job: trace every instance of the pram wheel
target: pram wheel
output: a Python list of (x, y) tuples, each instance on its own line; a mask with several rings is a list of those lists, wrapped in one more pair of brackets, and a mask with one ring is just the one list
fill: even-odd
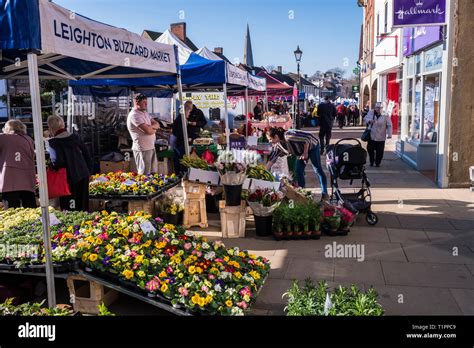
[(378, 218), (376, 214), (370, 211), (366, 213), (366, 221), (369, 225), (373, 226), (377, 224), (378, 220)]

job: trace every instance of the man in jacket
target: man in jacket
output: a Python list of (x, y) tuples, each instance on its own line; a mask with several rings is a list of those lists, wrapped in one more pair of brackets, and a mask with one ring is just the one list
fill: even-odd
[(328, 96), (326, 96), (323, 102), (318, 105), (317, 110), (317, 114), (319, 118), (320, 125), (320, 129), (319, 136), (321, 148), (321, 154), (324, 154), (327, 145), (329, 145), (331, 138), (332, 127), (336, 116), (336, 109), (334, 105), (330, 101)]
[(193, 140), (199, 137), (200, 130), (208, 123), (205, 117), (203, 112), (194, 105), (191, 100), (185, 101), (185, 113), (187, 121), (188, 128), (188, 137)]
[(337, 108), (337, 115), (339, 127), (341, 130), (345, 124), (345, 122), (347, 110), (343, 102), (341, 102), (341, 103)]
[(363, 120), (366, 124), (371, 126), (371, 135), (367, 146), (370, 162), (370, 166), (376, 165), (376, 167), (380, 167), (384, 152), (385, 140), (392, 138), (392, 126), (391, 117), (384, 112), (382, 112), (382, 107), (381, 103), (376, 103), (374, 110), (370, 110)]

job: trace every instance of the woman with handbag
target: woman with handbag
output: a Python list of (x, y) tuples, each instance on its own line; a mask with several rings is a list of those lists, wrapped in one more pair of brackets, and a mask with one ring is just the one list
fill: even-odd
[(58, 116), (50, 116), (47, 121), (50, 133), (53, 137), (48, 141), (50, 147), (54, 150), (55, 158), (52, 158), (53, 169), (65, 168), (67, 176), (67, 183), (69, 187), (70, 195), (65, 195), (60, 197), (60, 206), (62, 210), (88, 211), (89, 207), (89, 179), (92, 169), (92, 162), (86, 147), (77, 134), (70, 134), (65, 128), (64, 120)]
[(26, 135), (26, 127), (20, 120), (8, 120), (3, 129), (3, 134), (0, 134), (0, 191), (5, 209), (22, 207), (25, 208), (37, 208), (35, 194), (36, 175), (35, 168), (35, 155), (33, 142), (31, 138)]
[(370, 130), (370, 135), (368, 138), (367, 150), (369, 155), (370, 162), (370, 166), (376, 165), (376, 167), (380, 167), (384, 152), (385, 140), (392, 138), (392, 127), (391, 116), (381, 111), (382, 103), (376, 103), (374, 110), (370, 110), (363, 120), (365, 122)]

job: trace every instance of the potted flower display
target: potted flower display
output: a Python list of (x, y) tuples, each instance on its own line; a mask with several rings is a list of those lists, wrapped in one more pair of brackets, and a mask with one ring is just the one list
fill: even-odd
[(224, 187), (225, 198), (227, 206), (238, 206), (241, 204), (242, 186), (247, 177), (247, 165), (244, 163), (238, 162), (231, 151), (222, 151), (217, 160), (216, 166), (221, 178), (221, 181)]
[(164, 196), (162, 200), (159, 200), (157, 204), (158, 208), (161, 213), (161, 216), (164, 222), (176, 225), (181, 225), (183, 220), (184, 204), (184, 200), (183, 196), (178, 195), (176, 192), (168, 191)]
[(308, 215), (308, 223), (309, 221), (308, 232), (304, 236), (313, 239), (319, 239), (321, 235), (321, 207), (320, 203), (310, 202), (306, 207)]
[(282, 198), (281, 194), (272, 189), (263, 189), (257, 188), (254, 192), (250, 193), (248, 197), (248, 203), (252, 210), (254, 214), (256, 231), (257, 235), (262, 236), (268, 236), (272, 234), (272, 225), (273, 211), (277, 208), (280, 203)]
[(353, 224), (357, 216), (346, 208), (338, 206), (337, 208), (336, 208), (339, 213), (341, 217), (341, 221), (339, 230), (340, 234), (346, 235), (350, 230), (350, 228)]
[(341, 221), (341, 217), (340, 214), (336, 208), (332, 206), (327, 205), (324, 207), (323, 218), (323, 226), (326, 232), (330, 235), (336, 235), (339, 229)]

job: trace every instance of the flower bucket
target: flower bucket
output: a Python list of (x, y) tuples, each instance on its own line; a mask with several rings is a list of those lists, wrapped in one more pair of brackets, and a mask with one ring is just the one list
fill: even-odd
[(254, 215), (255, 222), (256, 234), (259, 236), (268, 236), (272, 235), (272, 225), (273, 217), (272, 215), (266, 216), (260, 216)]
[(215, 195), (207, 194), (206, 195), (206, 212), (209, 213), (219, 213), (219, 201), (222, 200), (222, 193), (220, 193)]
[(242, 186), (242, 184), (238, 185), (224, 185), (224, 189), (225, 195), (226, 206), (240, 206), (241, 202)]
[(174, 214), (164, 213), (163, 216), (163, 221), (166, 223), (172, 224), (176, 226), (181, 225), (183, 220), (183, 213), (181, 212), (178, 213), (173, 215)]

